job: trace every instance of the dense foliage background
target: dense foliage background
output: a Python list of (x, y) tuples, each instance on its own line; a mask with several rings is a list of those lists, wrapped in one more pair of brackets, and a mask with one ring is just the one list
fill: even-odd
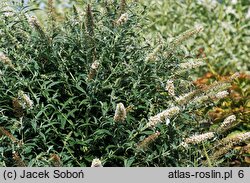
[[(143, 2), (118, 0), (102, 1), (73, 1), (63, 2), (50, 0), (46, 1), (17, 1), (2, 3), (0, 15), (0, 152), (0, 166), (91, 166), (91, 162), (98, 162), (105, 166), (249, 166), (250, 145), (249, 104), (249, 65), (248, 61), (249, 29), (248, 5), (241, 1), (235, 4), (225, 3), (216, 3), (212, 9), (203, 1), (151, 1)], [(231, 6), (231, 12), (223, 11)]]
[[(249, 110), (249, 95), (250, 89), (249, 85), (250, 79), (249, 71), (250, 65), (249, 59), (250, 33), (250, 14), (249, 1), (241, 0), (215, 1), (217, 0), (203, 0), (191, 1), (187, 0), (183, 1), (155, 1), (142, 1), (150, 10), (148, 16), (152, 23), (149, 26), (154, 34), (159, 34), (166, 38), (170, 38), (177, 35), (185, 30), (190, 28), (197, 24), (203, 25), (204, 29), (196, 40), (190, 39), (183, 47), (184, 50), (192, 50), (192, 53), (199, 57), (204, 57), (208, 58), (207, 63), (208, 67), (204, 67), (202, 72), (195, 73), (200, 77), (196, 80), (195, 84), (199, 86), (210, 83), (214, 81), (222, 81), (237, 70), (241, 75), (237, 81), (233, 83), (232, 87), (229, 90), (231, 95), (224, 101), (219, 103), (208, 111), (208, 114), (214, 122), (219, 121), (227, 115), (230, 114), (237, 114), (240, 119), (241, 123), (228, 134), (228, 136), (243, 131), (249, 131), (249, 121), (250, 117)], [(230, 163), (239, 165), (243, 158), (240, 158), (241, 160), (235, 160)], [(248, 158), (245, 156), (245, 161), (249, 162)]]

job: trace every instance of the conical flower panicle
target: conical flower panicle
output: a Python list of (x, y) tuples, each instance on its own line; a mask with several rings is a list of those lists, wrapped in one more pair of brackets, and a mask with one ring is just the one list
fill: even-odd
[(17, 151), (14, 151), (12, 155), (13, 160), (15, 161), (17, 166), (20, 167), (26, 167), (26, 165), (22, 159)]
[(157, 131), (157, 132), (151, 135), (146, 138), (141, 142), (137, 145), (137, 149), (146, 149), (149, 145), (150, 144), (153, 142), (159, 137), (160, 133), (160, 132)]
[(173, 82), (173, 80), (168, 80), (166, 85), (165, 89), (168, 93), (170, 96), (174, 97), (175, 95), (175, 88)]
[(7, 137), (14, 143), (18, 142), (18, 139), (17, 139), (8, 131), (3, 127), (0, 126), (0, 137), (4, 135), (5, 136)]
[(215, 133), (213, 132), (209, 132), (202, 134), (198, 135), (194, 135), (190, 137), (185, 139), (184, 142), (186, 144), (198, 144), (209, 139), (213, 138), (215, 135)]
[(76, 20), (77, 21), (79, 22), (79, 14), (77, 9), (75, 5), (72, 6), (73, 9), (74, 17)]
[(102, 164), (102, 162), (97, 158), (95, 159), (93, 159), (92, 162), (91, 167), (103, 167)]
[(1, 10), (1, 14), (2, 14), (6, 17), (11, 17), (15, 15), (15, 10), (11, 7), (5, 2), (3, 3), (1, 2), (0, 6)]
[(233, 145), (231, 144), (227, 144), (229, 145), (226, 145), (220, 148), (215, 150), (210, 159), (210, 160), (214, 162), (220, 158), (222, 156), (229, 152), (233, 147)]
[(86, 36), (87, 47), (90, 51), (87, 56), (89, 61), (94, 62), (96, 59), (96, 49), (94, 35), (94, 30), (95, 26), (94, 21), (94, 17), (92, 11), (91, 5), (89, 3), (87, 6), (86, 12), (86, 16), (85, 27), (87, 35)]
[(50, 22), (51, 30), (55, 29), (54, 28), (55, 18), (54, 12), (55, 14), (53, 4), (53, 0), (48, 0), (48, 17)]
[(114, 121), (119, 122), (119, 121), (123, 122), (125, 120), (126, 116), (126, 109), (123, 104), (124, 103), (118, 103), (116, 107), (114, 118)]
[[(212, 84), (190, 92), (186, 94), (182, 95), (178, 97), (175, 97), (175, 101), (180, 105), (183, 105), (187, 103), (188, 102), (190, 102), (190, 104), (196, 104), (201, 103), (210, 99), (215, 100), (221, 99), (225, 97), (229, 94), (226, 90), (231, 86), (231, 80), (227, 80), (225, 81), (215, 82)], [(237, 78), (238, 76), (237, 72), (232, 78)]]
[(231, 82), (235, 79), (236, 79), (241, 75), (237, 72), (233, 74), (229, 79), (217, 82), (214, 82), (213, 84), (206, 86), (202, 88), (203, 92), (210, 93), (214, 92), (213, 93), (214, 95), (219, 92), (224, 91), (222, 90), (227, 90), (230, 86), (231, 88)]
[(7, 65), (13, 69), (14, 69), (14, 66), (9, 58), (10, 57), (8, 57), (2, 52), (0, 52), (0, 62), (1, 62), (6, 65)]
[[(212, 88), (204, 93), (199, 90), (196, 91), (197, 95), (198, 93), (202, 93), (201, 94), (193, 98), (191, 98), (195, 95), (191, 95), (192, 93), (190, 95), (192, 96), (187, 95), (186, 97), (182, 97), (176, 98), (176, 100), (179, 104), (181, 101), (183, 105), (184, 102), (184, 104), (188, 102), (187, 101), (192, 105), (199, 105), (207, 101), (216, 100), (221, 99), (225, 97), (229, 94), (227, 91), (221, 91), (217, 93), (216, 92), (220, 90), (219, 86), (215, 88)], [(231, 86), (229, 85), (223, 85), (226, 87)], [(189, 100), (185, 100), (185, 98), (189, 98)], [(223, 86), (221, 86), (221, 88), (222, 90), (223, 88)]]
[(29, 96), (22, 91), (19, 91), (18, 95), (18, 99), (20, 99), (20, 103), (23, 107), (24, 108), (32, 108), (33, 106), (33, 102), (29, 97)]
[(153, 62), (157, 60), (157, 54), (160, 50), (162, 46), (161, 44), (157, 46), (153, 51), (153, 52), (148, 54), (145, 60), (145, 62)]
[(29, 19), (28, 20), (31, 26), (35, 28), (38, 27), (40, 30), (41, 28), (41, 27), (38, 21), (36, 16), (31, 16), (27, 18)]
[(194, 28), (186, 31), (186, 32), (183, 33), (172, 41), (172, 45), (175, 47), (181, 44), (192, 36), (196, 34), (197, 34), (203, 30), (203, 27), (202, 26), (198, 26)]
[(14, 114), (17, 117), (23, 117), (24, 115), (24, 109), (32, 109), (33, 107), (33, 102), (28, 95), (23, 92), (24, 91), (19, 91), (18, 93), (18, 97), (12, 99), (12, 103)]
[(212, 157), (212, 160), (215, 161), (225, 154), (229, 152), (234, 146), (243, 142), (249, 141), (250, 139), (250, 132), (245, 132), (247, 133), (241, 133), (231, 137), (227, 137), (219, 141), (214, 147), (214, 152), (211, 157)]
[(91, 66), (90, 71), (88, 75), (88, 79), (90, 80), (94, 78), (96, 74), (100, 64), (98, 61), (94, 61)]
[(125, 12), (126, 6), (126, 0), (121, 0), (119, 7), (120, 15), (121, 15)]
[(89, 36), (92, 37), (94, 36), (94, 18), (92, 12), (91, 5), (89, 4), (87, 5), (86, 14), (86, 23), (85, 21), (86, 30)]
[(236, 79), (241, 75), (239, 74), (241, 73), (237, 72), (233, 74), (230, 78), (231, 82), (232, 81)]
[(198, 92), (198, 90), (193, 90), (195, 91), (191, 91), (180, 96), (175, 98), (175, 101), (180, 105), (184, 105), (190, 101)]
[(149, 122), (146, 125), (146, 127), (151, 127), (151, 128), (156, 126), (157, 124), (162, 122), (168, 119), (169, 119), (180, 112), (180, 108), (176, 106), (173, 107), (163, 111), (160, 113), (159, 113), (156, 115), (149, 118)]
[(46, 38), (46, 35), (43, 29), (38, 21), (37, 17), (36, 16), (32, 16), (28, 18), (29, 24), (36, 29), (36, 30), (42, 37)]
[(194, 98), (194, 99), (190, 101), (190, 104), (197, 105), (199, 105), (209, 100), (209, 96), (207, 95), (201, 95)]
[(227, 145), (229, 144), (236, 145), (242, 142), (244, 142), (250, 140), (250, 132), (246, 132), (244, 133), (240, 133), (236, 135), (229, 137), (227, 137), (221, 140), (220, 141), (218, 145), (220, 146), (221, 145)]
[(229, 95), (228, 91), (225, 90), (217, 93), (216, 93), (214, 97), (217, 99), (221, 99), (224, 98)]
[(231, 88), (231, 84), (227, 82), (219, 82), (216, 84), (217, 83), (213, 84), (211, 85), (213, 86), (208, 86), (211, 88), (208, 88), (207, 93), (212, 92), (216, 93), (224, 90), (229, 88), (230, 86)]
[(127, 22), (129, 18), (128, 13), (125, 13), (121, 14), (121, 16), (116, 20), (115, 24), (118, 26), (119, 26), (126, 23)]
[(52, 163), (54, 167), (60, 167), (62, 164), (61, 160), (59, 155), (54, 153), (55, 154), (51, 154), (50, 156), (50, 160)]
[(178, 72), (184, 72), (182, 71), (193, 69), (207, 64), (203, 61), (199, 61), (199, 60), (197, 61), (190, 61), (184, 62), (179, 64), (180, 71)]
[(24, 115), (24, 109), (21, 103), (18, 98), (13, 98), (12, 101), (12, 103), (14, 114), (16, 117), (23, 117)]
[(218, 132), (222, 132), (221, 133), (226, 131), (230, 129), (236, 125), (236, 117), (235, 115), (231, 115), (229, 116), (226, 118), (225, 118), (223, 122), (218, 129)]
[(23, 99), (25, 103), (28, 108), (32, 108), (33, 106), (33, 102), (29, 97), (27, 94), (23, 94)]

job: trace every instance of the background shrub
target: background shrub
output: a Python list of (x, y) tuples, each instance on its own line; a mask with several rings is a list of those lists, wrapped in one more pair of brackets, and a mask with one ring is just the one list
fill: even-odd
[(250, 55), (248, 51), (249, 43), (249, 32), (250, 28), (249, 19), (249, 1), (239, 0), (234, 3), (231, 1), (222, 1), (222, 2), (210, 0), (184, 1), (160, 1), (154, 0), (152, 1), (144, 1), (144, 3), (149, 9), (149, 19), (153, 22), (150, 26), (150, 30), (152, 30), (156, 33), (161, 33), (165, 38), (173, 37), (190, 28), (196, 25), (196, 24), (203, 25), (204, 29), (200, 37), (195, 40), (191, 40), (186, 44), (188, 49), (193, 51), (196, 54), (206, 54), (206, 56), (209, 60), (209, 68), (212, 73), (225, 75), (233, 71), (249, 71), (249, 64), (248, 59)]
[[(234, 82), (232, 87), (227, 91), (231, 94), (227, 98), (216, 103), (213, 107), (206, 109), (209, 117), (213, 122), (212, 129), (229, 114), (236, 114), (240, 123), (232, 129), (228, 136), (249, 130), (249, 93), (250, 89), (249, 84), (249, 64), (248, 60), (249, 56), (247, 49), (249, 46), (249, 16), (250, 10), (248, 1), (204, 1), (198, 0), (196, 1), (146, 1), (142, 2), (149, 8), (149, 19), (152, 23), (148, 25), (152, 33), (161, 35), (165, 38), (169, 39), (183, 31), (197, 24), (204, 26), (204, 30), (196, 40), (189, 40), (183, 49), (189, 49), (197, 57), (206, 57), (208, 67), (203, 67), (203, 71), (195, 74), (201, 77), (194, 83), (199, 86), (205, 85), (215, 81), (221, 81), (229, 77), (230, 73), (237, 71), (241, 72), (240, 78)], [(225, 165), (234, 165), (245, 164), (244, 162), (249, 162), (247, 157), (249, 153), (242, 153), (240, 158), (231, 158)]]
[[(73, 6), (66, 15), (58, 15), (51, 1), (47, 2), (46, 17), (41, 17), (41, 22), (35, 15), (33, 7), (24, 7), (22, 2), (4, 5), (0, 21), (1, 27), (0, 54), (1, 64), (0, 115), (1, 166), (90, 166), (93, 159), (99, 158), (104, 166), (213, 166), (224, 153), (218, 152), (216, 158), (209, 157), (216, 153), (212, 151), (214, 146), (227, 145), (227, 140), (219, 141), (226, 136), (219, 131), (215, 131), (203, 122), (209, 119), (207, 111), (217, 101), (216, 94), (228, 88), (233, 81), (238, 78), (237, 74), (219, 82), (196, 88), (191, 78), (192, 70), (204, 65), (205, 58), (197, 58), (181, 46), (188, 39), (202, 31), (200, 26), (190, 29), (171, 40), (160, 37), (149, 37), (144, 35), (145, 30), (144, 23), (147, 15), (144, 7), (137, 3), (127, 3), (123, 1), (101, 1), (97, 3), (85, 4), (80, 7)], [(244, 143), (250, 138), (247, 132), (242, 140), (229, 139), (235, 144)], [(205, 133), (197, 139), (190, 136)], [(94, 160), (93, 166), (100, 161)]]

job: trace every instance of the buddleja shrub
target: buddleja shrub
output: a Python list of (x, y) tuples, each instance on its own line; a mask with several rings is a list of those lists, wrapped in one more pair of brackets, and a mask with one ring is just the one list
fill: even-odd
[[(203, 127), (200, 121), (204, 121), (206, 116), (197, 116), (197, 108), (206, 107), (210, 104), (204, 101), (220, 99), (225, 93), (218, 93), (227, 88), (236, 76), (232, 76), (229, 80), (214, 84), (201, 89), (195, 89), (189, 76), (190, 70), (205, 64), (204, 59), (187, 58), (186, 53), (178, 47), (186, 40), (201, 31), (203, 27), (197, 27), (184, 33), (170, 42), (163, 39), (154, 42), (145, 39), (141, 33), (141, 20), (146, 17), (145, 10), (136, 3), (129, 4), (124, 1), (112, 1), (87, 4), (80, 8), (73, 7), (71, 13), (59, 18), (56, 14), (52, 4), (52, 0), (48, 0), (47, 17), (40, 21), (34, 15), (31, 7), (23, 7), (22, 4), (6, 5), (2, 8), (0, 23), (1, 74), (0, 79), (0, 118), (1, 166), (150, 166), (195, 166), (208, 165), (211, 161), (205, 148), (211, 145), (206, 140), (211, 138), (213, 143), (231, 122), (224, 122), (217, 132), (210, 131), (200, 136), (187, 137), (210, 129)], [(247, 139), (250, 134), (246, 134), (237, 143)], [(204, 148), (197, 148), (202, 141)], [(228, 120), (233, 122), (236, 118), (232, 117)], [(220, 157), (224, 153), (220, 153), (216, 157)], [(158, 45), (152, 47), (153, 42)]]

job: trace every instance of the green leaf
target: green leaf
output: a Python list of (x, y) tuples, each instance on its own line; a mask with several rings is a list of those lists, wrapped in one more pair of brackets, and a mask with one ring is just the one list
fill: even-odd
[(135, 160), (135, 159), (133, 156), (132, 158), (126, 159), (124, 161), (124, 167), (131, 167), (133, 163)]

